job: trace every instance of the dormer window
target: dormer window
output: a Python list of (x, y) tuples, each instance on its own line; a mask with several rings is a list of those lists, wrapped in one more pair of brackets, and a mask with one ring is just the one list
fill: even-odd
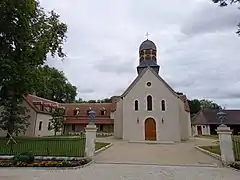
[(87, 115), (89, 115), (89, 113), (91, 110), (92, 109), (88, 109), (86, 112)]
[(41, 111), (44, 111), (44, 105), (39, 106), (41, 107)]
[(100, 111), (100, 115), (105, 115), (106, 113), (106, 109), (103, 107)]
[(79, 115), (80, 111), (79, 108), (75, 108), (73, 111), (74, 116), (75, 115)]

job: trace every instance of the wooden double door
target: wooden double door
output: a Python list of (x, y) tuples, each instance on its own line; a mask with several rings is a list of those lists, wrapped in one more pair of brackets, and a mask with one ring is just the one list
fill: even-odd
[(145, 140), (156, 141), (156, 121), (152, 118), (147, 118), (145, 121)]

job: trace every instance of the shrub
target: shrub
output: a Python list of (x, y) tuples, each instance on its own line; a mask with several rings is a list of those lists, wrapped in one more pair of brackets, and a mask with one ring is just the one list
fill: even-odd
[(25, 152), (20, 154), (19, 154), (13, 157), (15, 158), (13, 158), (14, 164), (15, 164), (19, 162), (27, 163), (30, 164), (28, 163), (33, 163), (35, 159), (33, 153), (29, 152)]

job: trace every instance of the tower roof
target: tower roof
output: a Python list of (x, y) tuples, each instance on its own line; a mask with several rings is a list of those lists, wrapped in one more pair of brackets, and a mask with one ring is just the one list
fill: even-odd
[(157, 50), (156, 46), (152, 41), (147, 39), (148, 40), (143, 41), (139, 48), (139, 51), (150, 49)]

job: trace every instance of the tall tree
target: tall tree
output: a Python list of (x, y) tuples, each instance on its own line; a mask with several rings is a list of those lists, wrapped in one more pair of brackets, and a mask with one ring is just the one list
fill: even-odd
[(59, 21), (59, 15), (52, 11), (50, 13), (46, 13), (40, 5), (38, 0), (2, 0), (0, 3), (0, 77), (0, 105), (3, 109), (0, 116), (0, 127), (5, 130), (10, 134), (20, 131), (24, 131), (28, 125), (27, 121), (28, 117), (25, 110), (21, 108), (21, 103), (24, 95), (32, 91), (36, 76), (34, 70), (38, 67), (44, 64), (48, 53), (50, 53), (53, 57), (57, 55), (61, 58), (65, 57), (63, 50), (63, 44), (66, 38), (67, 25)]
[(57, 108), (53, 110), (52, 114), (52, 118), (50, 120), (50, 125), (51, 123), (50, 128), (52, 130), (54, 130), (54, 136), (56, 136), (56, 133), (60, 131), (63, 126), (64, 116), (65, 112), (64, 109), (58, 108)]
[[(219, 7), (225, 7), (229, 5), (229, 4), (238, 3), (239, 5), (240, 1), (240, 0), (211, 0), (215, 3), (217, 3), (221, 6)], [(240, 22), (238, 25), (238, 29), (236, 33), (240, 36)]]
[(38, 83), (35, 83), (35, 91), (36, 95), (37, 95), (44, 98), (59, 102), (60, 103), (69, 103), (74, 102), (75, 98), (77, 94), (77, 88), (70, 83), (67, 79), (62, 71), (57, 70), (57, 69), (52, 67), (52, 68), (46, 65), (47, 66), (39, 67), (36, 72), (37, 76), (36, 81), (37, 79)]
[(190, 112), (191, 116), (192, 116), (201, 110), (201, 105), (199, 100), (198, 99), (194, 99), (192, 100), (188, 100), (188, 101), (190, 108)]

